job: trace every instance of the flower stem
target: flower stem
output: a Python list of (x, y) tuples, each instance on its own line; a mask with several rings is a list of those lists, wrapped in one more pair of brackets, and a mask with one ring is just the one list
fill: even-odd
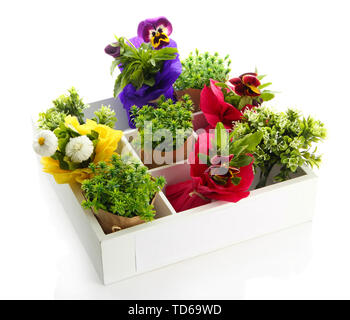
[(273, 163), (266, 167), (262, 167), (261, 170), (259, 179), (259, 183), (257, 184), (256, 189), (258, 189), (266, 186), (268, 177), (275, 163)]
[(269, 174), (266, 174), (262, 171), (261, 171), (259, 179), (259, 183), (257, 184), (256, 189), (258, 189), (266, 186), (268, 175)]

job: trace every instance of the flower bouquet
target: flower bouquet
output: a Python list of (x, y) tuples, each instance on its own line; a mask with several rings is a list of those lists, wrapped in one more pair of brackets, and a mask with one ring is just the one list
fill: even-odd
[[(79, 120), (73, 111), (63, 112), (58, 117), (54, 109), (49, 109), (46, 113), (47, 117), (40, 116), (39, 123), (39, 127), (48, 127), (55, 130), (41, 129), (35, 135), (33, 143), (34, 150), (42, 157), (43, 171), (53, 175), (57, 183), (61, 184), (68, 183), (75, 181), (81, 183), (92, 174), (88, 164), (108, 160), (113, 155), (122, 136), (122, 131), (115, 130), (103, 124), (97, 123), (96, 121), (87, 119), (85, 123), (83, 122), (81, 110), (77, 108), (79, 116)], [(67, 99), (60, 105), (66, 105), (66, 110), (71, 101)], [(107, 109), (103, 109), (99, 112), (105, 113)], [(51, 119), (54, 114), (54, 121)]]
[(222, 123), (219, 122), (213, 132), (199, 135), (194, 149), (189, 158), (191, 180), (167, 187), (166, 192), (168, 198), (175, 210), (178, 212), (190, 209), (211, 202), (211, 200), (220, 200), (232, 202), (236, 202), (249, 195), (249, 188), (254, 179), (253, 166), (252, 168), (253, 158), (252, 153), (260, 142), (262, 138), (261, 132), (250, 133), (239, 139), (232, 139)]
[(126, 110), (129, 120), (129, 124), (131, 128), (135, 127), (130, 115), (130, 108), (135, 105), (139, 107), (156, 102), (159, 97), (163, 95), (167, 98), (173, 98), (173, 84), (181, 72), (181, 65), (177, 51), (177, 46), (175, 41), (169, 38), (172, 31), (172, 24), (164, 17), (154, 18), (140, 22), (138, 29), (138, 36), (128, 40), (124, 38), (117, 38), (117, 42), (110, 44), (105, 48), (105, 52), (114, 58), (111, 68), (112, 73), (118, 65), (121, 72), (115, 81), (114, 92), (114, 97), (118, 96)]

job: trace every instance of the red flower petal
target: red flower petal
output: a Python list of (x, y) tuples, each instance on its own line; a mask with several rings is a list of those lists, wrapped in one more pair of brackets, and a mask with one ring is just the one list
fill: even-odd
[(237, 95), (242, 96), (246, 95), (247, 91), (247, 90), (246, 86), (242, 83), (239, 84), (234, 87), (234, 91)]
[(244, 76), (249, 75), (256, 77), (259, 75), (257, 73), (253, 73), (249, 72), (247, 73), (241, 74), (239, 77), (241, 80)]
[(249, 75), (244, 75), (242, 78), (243, 83), (247, 85), (256, 87), (260, 86), (261, 83), (260, 82), (255, 76)]
[(200, 99), (200, 108), (203, 112), (205, 116), (208, 123), (213, 127), (215, 127), (217, 123), (221, 121), (221, 105), (218, 98), (214, 94), (210, 87), (205, 86), (202, 90), (201, 92)]
[(219, 87), (215, 84), (219, 82), (211, 79), (210, 80), (210, 88), (215, 96), (218, 100), (220, 103), (224, 102), (224, 95), (220, 87)]
[(203, 133), (199, 135), (197, 140), (195, 144), (194, 151), (189, 154), (188, 161), (191, 164), (190, 173), (192, 177), (199, 177), (203, 175), (204, 171), (208, 168), (208, 164), (203, 164), (199, 159), (198, 155), (199, 153), (206, 154), (208, 155), (208, 151), (211, 147), (211, 141), (215, 135), (207, 133)]
[(201, 92), (200, 103), (200, 107), (203, 112), (205, 116), (207, 121), (211, 127), (211, 128), (215, 128), (218, 122), (222, 122), (227, 129), (232, 129), (232, 121), (236, 121), (240, 119), (243, 114), (237, 109), (230, 104), (224, 101), (224, 95), (222, 91), (219, 87), (214, 84), (218, 82), (216, 81), (210, 80), (210, 87), (205, 86)]
[(231, 130), (232, 128), (232, 122), (240, 120), (242, 116), (242, 113), (237, 109), (230, 104), (229, 104), (225, 102), (223, 106), (224, 111), (222, 117), (222, 121), (220, 121), (224, 124), (225, 128)]
[(188, 195), (194, 191), (193, 183), (192, 179), (187, 181), (183, 182), (173, 185), (166, 187), (166, 195), (171, 204), (177, 212), (179, 212), (190, 209), (200, 206), (204, 205), (210, 202), (210, 200), (205, 200), (200, 197), (195, 195), (192, 196)]
[(241, 84), (242, 82), (240, 78), (233, 78), (229, 80), (230, 83), (235, 86)]

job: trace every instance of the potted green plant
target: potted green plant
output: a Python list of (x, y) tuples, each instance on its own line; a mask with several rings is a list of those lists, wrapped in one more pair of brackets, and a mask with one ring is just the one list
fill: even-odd
[[(145, 27), (154, 26), (153, 22), (140, 22), (139, 30), (142, 34), (142, 36), (132, 38), (129, 40), (123, 37), (116, 37), (117, 41), (106, 47), (105, 52), (114, 58), (111, 68), (111, 73), (118, 68), (121, 72), (116, 79), (114, 87), (114, 97), (119, 98), (127, 114), (130, 128), (134, 128), (133, 122), (130, 116), (131, 107), (134, 105), (141, 106), (154, 103), (162, 95), (166, 95), (167, 99), (174, 96), (173, 84), (181, 72), (181, 63), (175, 41), (170, 39), (167, 45), (154, 48), (151, 42), (147, 40), (146, 34), (149, 35), (150, 30), (144, 32), (140, 31)], [(145, 39), (141, 38), (145, 35)]]
[[(79, 124), (84, 124), (84, 110), (90, 107), (89, 105), (84, 103), (82, 97), (81, 99), (77, 91), (73, 86), (68, 91), (69, 95), (60, 95), (57, 99), (53, 100), (53, 106), (44, 112), (39, 113), (37, 124), (39, 129), (54, 131), (56, 129), (65, 121), (65, 117), (69, 115), (78, 119)], [(99, 124), (107, 125), (108, 127), (113, 128), (117, 120), (115, 116), (115, 112), (108, 106), (102, 105), (99, 109), (94, 112), (95, 117), (90, 119), (95, 121)]]
[(116, 121), (117, 123), (117, 118), (114, 116), (116, 115), (115, 111), (110, 108), (110, 106), (101, 105), (101, 106), (98, 110), (94, 111), (95, 118), (94, 116), (92, 119), (92, 120), (99, 124), (105, 125), (111, 128), (114, 128)]
[(193, 127), (192, 118), (193, 102), (188, 95), (184, 95), (182, 101), (175, 102), (170, 99), (166, 100), (163, 95), (160, 99), (156, 108), (146, 105), (140, 109), (135, 106), (131, 109), (135, 125), (139, 133), (138, 139), (135, 140), (134, 145), (141, 154), (141, 159), (146, 166), (151, 169), (163, 165), (159, 162), (165, 161), (166, 164), (173, 163), (179, 160), (187, 159), (187, 151), (191, 146), (192, 139)]
[(84, 124), (84, 115), (83, 111), (88, 107), (79, 96), (77, 90), (73, 87), (68, 89), (69, 95), (62, 95), (53, 101), (53, 106), (44, 112), (39, 113), (38, 126), (41, 129), (53, 131), (61, 125), (67, 115), (75, 116), (78, 120), (80, 124)]
[(175, 92), (178, 99), (180, 99), (185, 94), (189, 94), (194, 104), (194, 112), (200, 111), (200, 93), (204, 86), (210, 84), (210, 79), (212, 79), (221, 82), (226, 82), (229, 78), (231, 60), (230, 60), (228, 55), (224, 58), (220, 58), (217, 52), (212, 55), (207, 52), (200, 54), (196, 48), (195, 54), (191, 53), (185, 60), (181, 61), (182, 65), (182, 72), (174, 84)]
[(283, 181), (289, 179), (291, 173), (295, 172), (300, 167), (304, 165), (312, 167), (315, 165), (318, 167), (321, 161), (321, 156), (316, 153), (317, 148), (311, 150), (314, 144), (323, 140), (326, 138), (326, 130), (323, 123), (310, 117), (305, 118), (297, 111), (289, 109), (285, 112), (276, 112), (264, 106), (245, 111), (241, 120), (234, 123), (234, 129), (230, 135), (236, 139), (251, 133), (261, 132), (263, 137), (260, 143), (255, 150), (254, 155), (254, 166), (260, 170), (260, 179), (257, 188), (264, 187), (273, 167), (279, 166), (279, 171), (277, 175), (273, 177), (275, 181)]
[(162, 48), (155, 51), (150, 43), (143, 42), (138, 49), (135, 45), (124, 37), (116, 37), (117, 42), (109, 45), (118, 49), (118, 54), (114, 55), (115, 60), (112, 62), (111, 73), (113, 73), (117, 66), (122, 66), (123, 70), (116, 79), (114, 89), (114, 97), (118, 96), (126, 85), (131, 83), (138, 91), (144, 84), (152, 87), (156, 84), (155, 76), (163, 68), (164, 61), (176, 59), (177, 48), (169, 47)]
[(91, 208), (106, 235), (107, 234), (136, 225), (140, 224), (146, 221), (152, 221), (155, 216), (155, 212), (153, 204), (156, 194), (164, 187), (165, 183), (164, 177), (158, 177), (154, 178), (147, 172), (147, 168), (139, 162), (134, 162), (128, 157), (123, 158), (118, 155), (113, 155), (110, 162), (101, 162), (89, 165), (94, 177), (86, 180), (82, 183), (82, 189), (85, 199), (82, 203), (83, 208)]

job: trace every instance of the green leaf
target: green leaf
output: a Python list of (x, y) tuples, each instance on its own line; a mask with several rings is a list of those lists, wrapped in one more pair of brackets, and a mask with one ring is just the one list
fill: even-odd
[(229, 141), (229, 137), (228, 133), (223, 124), (224, 123), (218, 122), (215, 129), (214, 143), (220, 151), (224, 152), (226, 149), (228, 145)]
[(150, 62), (155, 68), (156, 64), (156, 61), (152, 58), (151, 60), (150, 58)]
[(110, 71), (111, 75), (112, 75), (115, 69), (118, 65), (120, 62), (119, 60), (114, 60), (111, 65)]
[(214, 84), (218, 87), (224, 88), (228, 88), (228, 85), (225, 83), (221, 83), (219, 82)]
[(252, 99), (253, 101), (252, 97), (248, 96), (242, 96), (239, 101), (238, 108), (240, 110), (241, 110), (248, 104), (252, 104)]
[(139, 66), (133, 73), (130, 78), (131, 82), (137, 90), (141, 88), (144, 82), (144, 76), (142, 71), (142, 67)]
[(98, 139), (99, 135), (98, 132), (94, 131), (95, 130), (91, 130), (90, 134), (87, 134), (87, 137), (91, 140), (93, 140)]
[(267, 92), (265, 91), (261, 93), (260, 98), (264, 100), (262, 101), (268, 101), (272, 100), (275, 96), (273, 93)]
[(268, 75), (258, 75), (257, 78), (259, 80), (261, 80), (267, 76)]
[(198, 157), (201, 162), (201, 163), (206, 164), (210, 164), (210, 161), (209, 156), (201, 153), (198, 153)]
[(153, 87), (155, 84), (155, 79), (153, 78), (149, 78), (151, 79), (146, 79), (144, 80), (144, 84), (149, 85), (147, 86)]
[(112, 62), (111, 71), (112, 73), (119, 64), (123, 67), (121, 73), (117, 78), (114, 87), (114, 97), (117, 97), (126, 85), (131, 84), (137, 89), (141, 88), (144, 83), (150, 86), (154, 86), (156, 74), (162, 69), (164, 61), (174, 59), (176, 58), (177, 48), (165, 48), (155, 51), (149, 43), (143, 43), (138, 49), (127, 39), (122, 37), (117, 39), (120, 49), (120, 56)]
[(237, 184), (238, 186), (242, 178), (240, 177), (234, 176), (236, 177), (231, 178), (231, 182), (235, 185), (237, 186)]
[(123, 88), (122, 86), (121, 88), (121, 84), (123, 77), (121, 72), (117, 78), (115, 82), (114, 89), (113, 94), (114, 92), (114, 98), (116, 98), (121, 92)]
[(253, 158), (251, 156), (245, 155), (239, 155), (241, 156), (235, 157), (230, 161), (230, 166), (237, 167), (239, 168), (242, 167), (249, 165), (251, 162), (252, 164)]
[(237, 157), (238, 156), (248, 149), (249, 146), (247, 145), (238, 145), (237, 147), (230, 149), (230, 154), (232, 154)]
[(270, 83), (261, 84), (258, 88), (261, 90), (273, 84), (271, 83), (273, 82), (268, 82)]
[[(237, 155), (244, 151), (247, 152), (254, 152), (257, 145), (261, 142), (263, 135), (264, 134), (260, 131), (246, 135), (240, 139), (234, 141), (230, 146), (230, 154)], [(230, 136), (232, 138), (234, 133), (233, 131)], [(245, 148), (242, 150), (243, 146)]]

